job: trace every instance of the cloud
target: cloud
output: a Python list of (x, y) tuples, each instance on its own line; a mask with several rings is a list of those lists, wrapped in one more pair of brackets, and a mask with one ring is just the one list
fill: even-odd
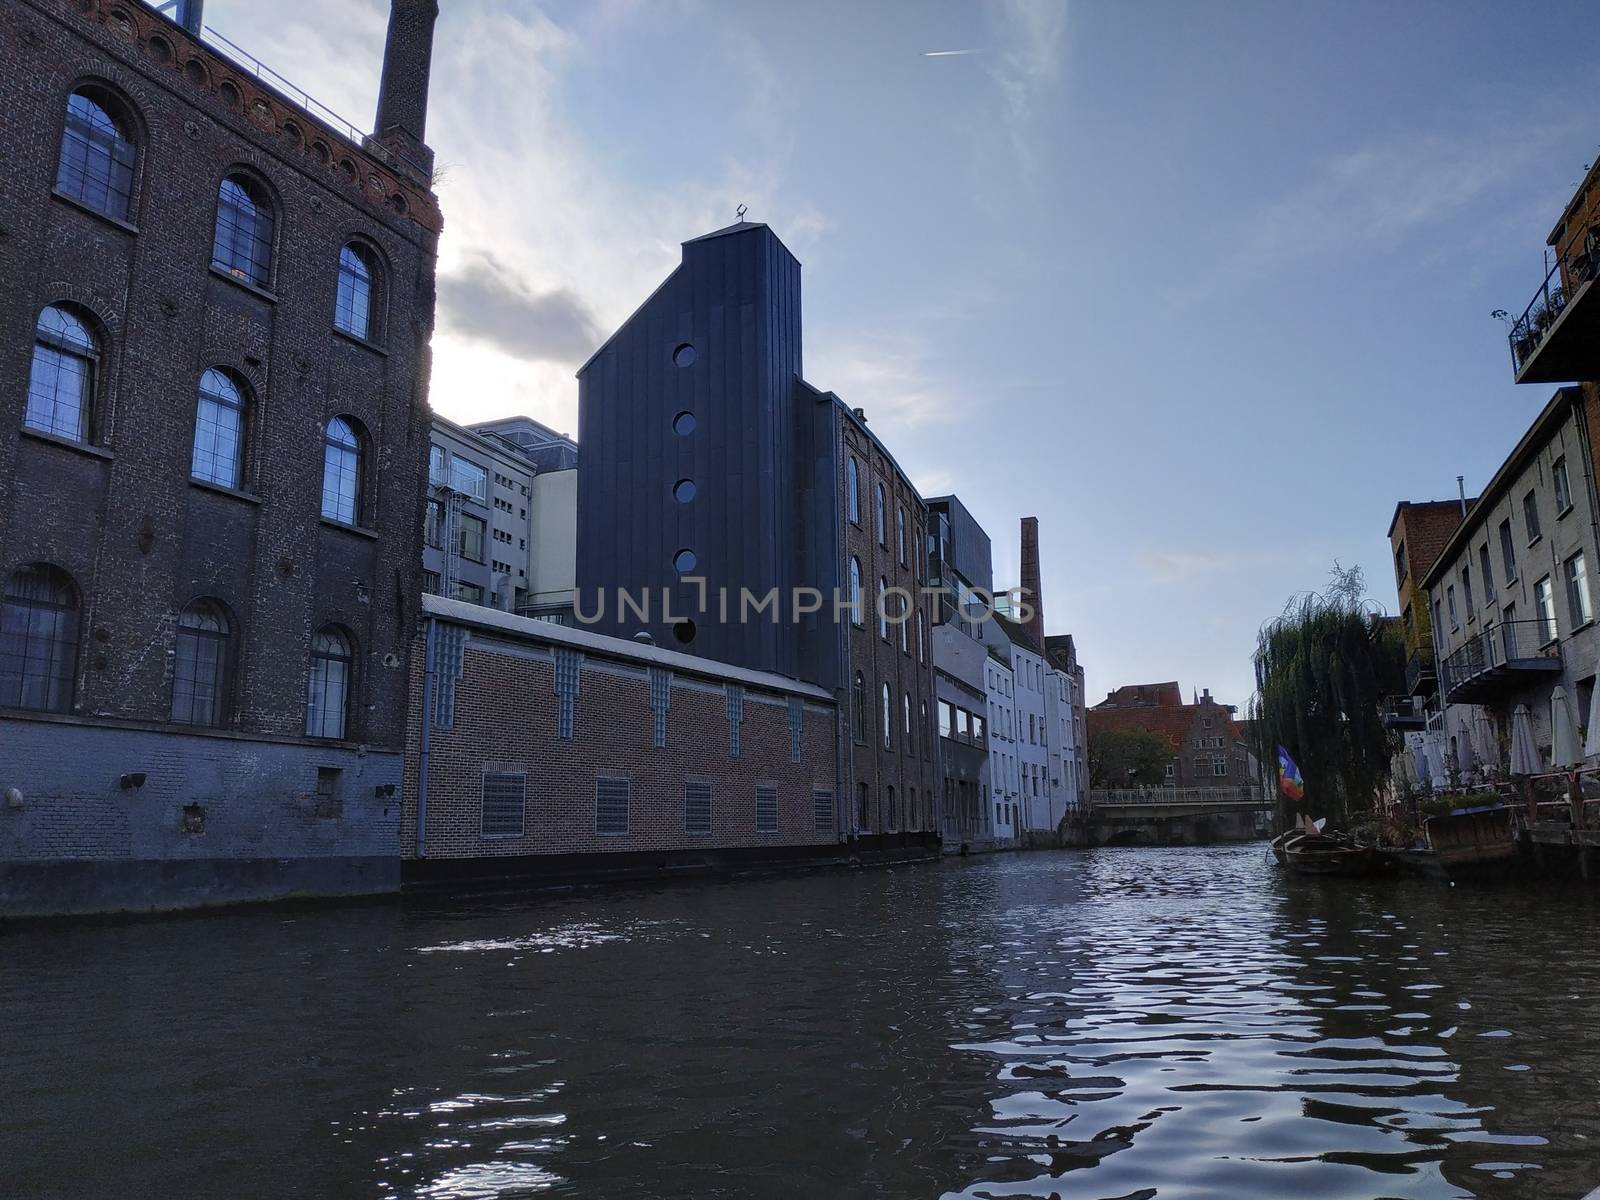
[(935, 377), (928, 362), (928, 348), (922, 338), (913, 334), (863, 334), (834, 345), (816, 380), (818, 386), (834, 391), (850, 406), (866, 409), (868, 418), (903, 430), (950, 420), (959, 414), (959, 405)]
[[(1209, 270), (1199, 269), (1192, 284), (1167, 289), (1166, 298), (1180, 308), (1314, 260), (1331, 260), (1348, 254), (1388, 250), (1458, 214), (1498, 187), (1525, 179), (1530, 171), (1567, 143), (1580, 118), (1567, 114), (1513, 124), (1498, 115), (1474, 127), (1451, 131), (1403, 132), (1321, 159), (1301, 184), (1244, 214), (1237, 229), (1223, 239), (1227, 256)], [(1460, 248), (1454, 240), (1423, 250), (1427, 257)]]
[(1058, 78), (1066, 29), (1067, 0), (1004, 0), (997, 10), (1000, 39), (1004, 47), (989, 71), (1000, 91), (1003, 105), (1003, 118), (1014, 155), (1025, 177), (1033, 176), (1037, 160), (1033, 139), (1033, 114), (1038, 93), (1055, 84)]
[(530, 362), (551, 362), (577, 367), (602, 341), (600, 326), (585, 301), (569, 288), (559, 287), (541, 292), (533, 290), (521, 278), (480, 251), (468, 256), (465, 265), (438, 279), (440, 329), (463, 339), (490, 344), (514, 358)]
[(1188, 583), (1199, 577), (1220, 571), (1230, 564), (1228, 558), (1222, 555), (1170, 550), (1145, 550), (1138, 555), (1140, 565), (1156, 582), (1167, 584)]

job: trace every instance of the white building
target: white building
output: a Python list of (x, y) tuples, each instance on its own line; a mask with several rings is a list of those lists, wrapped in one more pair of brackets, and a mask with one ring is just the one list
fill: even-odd
[(1075, 682), (1073, 676), (1058, 668), (1051, 668), (1047, 674), (1046, 697), (1046, 724), (1048, 737), (1049, 765), (1048, 787), (1050, 829), (1057, 829), (1065, 816), (1079, 807), (1081, 758), (1077, 732)]
[(1019, 835), (1022, 803), (1021, 762), (1017, 738), (1016, 684), (1008, 643), (1001, 634), (997, 636), (986, 624), (984, 628), (989, 655), (985, 665), (985, 689), (988, 708), (989, 740), (989, 794), (994, 844), (1012, 844)]
[(466, 428), (435, 414), (430, 433), (429, 486), (424, 525), (424, 591), (524, 615), (548, 615), (558, 620), (570, 610), (575, 570), (576, 489), (576, 443), (523, 416)]

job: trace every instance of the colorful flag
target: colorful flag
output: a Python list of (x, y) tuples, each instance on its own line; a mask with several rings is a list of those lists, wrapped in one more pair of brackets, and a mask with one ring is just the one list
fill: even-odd
[(1303, 779), (1299, 768), (1285, 748), (1280, 745), (1278, 749), (1280, 768), (1279, 788), (1291, 801), (1298, 802), (1303, 798), (1304, 792)]

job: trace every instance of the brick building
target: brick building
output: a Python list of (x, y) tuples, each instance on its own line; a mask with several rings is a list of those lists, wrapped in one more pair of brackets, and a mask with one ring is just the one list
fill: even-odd
[(684, 653), (815, 684), (834, 698), (839, 721), (839, 831), (932, 843), (935, 831), (928, 604), (921, 591), (926, 547), (926, 506), (888, 449), (868, 427), (865, 413), (803, 381), (800, 265), (765, 224), (742, 222), (684, 243), (681, 264), (580, 370), (577, 621), (588, 629), (625, 638), (641, 633)]
[[(663, 648), (430, 596), (423, 599), (434, 648), (427, 665), (415, 662), (401, 840), (409, 885), (469, 878), (550, 879), (675, 871), (763, 862), (831, 860), (845, 856), (837, 820), (836, 714), (830, 693), (813, 685)], [(506, 696), (522, 698), (517, 721), (505, 720)], [(423, 712), (434, 715), (424, 735)]]
[(1159, 735), (1171, 746), (1173, 757), (1166, 770), (1166, 785), (1185, 788), (1243, 787), (1258, 782), (1247, 744), (1235, 718), (1235, 707), (1216, 702), (1207, 688), (1190, 703), (1183, 703), (1179, 683), (1173, 682), (1127, 685), (1108, 694), (1107, 700), (1087, 711), (1091, 759), (1094, 737), (1105, 732), (1139, 730)]
[(1391, 724), (1420, 727), (1427, 700), (1438, 692), (1430, 610), (1422, 581), (1462, 521), (1465, 513), (1476, 501), (1459, 499), (1423, 502), (1401, 501), (1397, 504), (1389, 529), (1400, 617), (1408, 654), (1407, 683), (1412, 705), (1391, 705)]
[(434, 9), (433, 0), (394, 0), (373, 137), (330, 126), (200, 39), (199, 3), (177, 5), (180, 21), (126, 0), (8, 0), (0, 51), (0, 279), (0, 669), (1, 911), (143, 908), (299, 893), (361, 892), (394, 888), (408, 660), (418, 613), (423, 474), (428, 445), (427, 362), (439, 220), (423, 138)]

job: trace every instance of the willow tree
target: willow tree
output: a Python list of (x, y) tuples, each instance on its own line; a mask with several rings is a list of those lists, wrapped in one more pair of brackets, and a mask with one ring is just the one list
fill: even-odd
[(1381, 725), (1380, 701), (1404, 690), (1404, 639), (1397, 620), (1384, 617), (1375, 602), (1363, 600), (1364, 580), (1359, 567), (1342, 569), (1336, 561), (1326, 590), (1292, 596), (1281, 615), (1261, 628), (1254, 657), (1257, 693), (1251, 705), (1253, 741), (1270, 778), (1276, 773), (1278, 745), (1287, 749), (1300, 768), (1306, 793), (1299, 807), (1313, 816), (1327, 816), (1333, 824), (1346, 824), (1353, 813), (1369, 809), (1387, 778), (1397, 738)]

